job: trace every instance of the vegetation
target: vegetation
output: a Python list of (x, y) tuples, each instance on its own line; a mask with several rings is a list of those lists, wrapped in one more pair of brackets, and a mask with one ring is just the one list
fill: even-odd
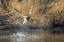
[[(10, 24), (10, 23), (14, 23), (14, 25), (19, 24), (19, 25), (22, 24), (22, 22), (23, 20), (22, 19), (24, 19), (15, 12), (14, 8), (15, 8), (21, 12), (21, 14), (26, 15), (26, 14), (28, 11), (31, 5), (33, 5), (34, 7), (33, 7), (33, 11), (31, 15), (31, 18), (34, 18), (35, 20), (32, 21), (32, 22), (31, 21), (29, 22), (28, 26), (36, 27), (35, 26), (40, 28), (40, 27), (53, 27), (53, 26), (64, 26), (64, 0), (0, 0), (0, 21), (2, 20), (2, 21), (11, 20), (7, 23)], [(12, 17), (15, 18), (13, 19), (6, 15), (6, 13), (8, 13), (11, 14)], [(17, 21), (14, 20), (14, 19), (17, 19), (18, 21), (20, 21), (20, 24), (19, 23), (17, 23)], [(5, 14), (5, 16), (4, 16), (5, 18), (2, 17), (2, 14)], [(0, 22), (0, 25), (2, 22)], [(12, 22), (9, 22), (12, 21)], [(19, 17), (20, 17), (20, 18)], [(18, 19), (17, 18), (18, 18)], [(21, 20), (22, 20), (22, 21)]]

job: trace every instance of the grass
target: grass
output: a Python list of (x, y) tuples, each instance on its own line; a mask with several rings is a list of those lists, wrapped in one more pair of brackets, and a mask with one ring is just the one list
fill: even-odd
[[(2, 14), (4, 12), (4, 13), (7, 12), (7, 13), (11, 13), (12, 17), (17, 18), (20, 16), (17, 13), (16, 14), (14, 8), (15, 8), (20, 11), (19, 11), (21, 14), (26, 15), (27, 12), (27, 13), (30, 7), (33, 4), (34, 5), (33, 10), (31, 15), (31, 18), (35, 18), (35, 20), (33, 20), (33, 22), (31, 22), (28, 24), (28, 26), (34, 26), (35, 27), (36, 26), (36, 27), (40, 27), (41, 28), (41, 27), (46, 27), (46, 28), (49, 28), (52, 27), (56, 25), (56, 26), (64, 26), (64, 8), (63, 7), (64, 7), (64, 0), (58, 0), (58, 1), (57, 0), (33, 0), (32, 2), (31, 0), (26, 1), (26, 0), (23, 0), (23, 1), (19, 2), (20, 0), (18, 1), (17, 0), (11, 0), (7, 2), (7, 1), (3, 1), (4, 3), (3, 4), (1, 3), (2, 7), (0, 7), (0, 12)], [(22, 17), (20, 15), (21, 19), (19, 19), (20, 21), (22, 20)], [(8, 18), (6, 17), (4, 18), (4, 17), (3, 18), (4, 20), (7, 20), (5, 18)], [(4, 8), (4, 5), (6, 6), (6, 9)], [(14, 21), (14, 23), (18, 23)], [(12, 21), (12, 19), (10, 21)], [(6, 11), (5, 11), (6, 10)], [(9, 19), (10, 19), (10, 18)]]

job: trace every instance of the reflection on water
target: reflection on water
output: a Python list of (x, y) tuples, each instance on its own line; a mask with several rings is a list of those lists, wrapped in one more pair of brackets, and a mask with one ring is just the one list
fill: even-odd
[(44, 30), (40, 29), (34, 30), (24, 30), (20, 29), (22, 30), (8, 30), (2, 31), (1, 29), (0, 34), (0, 42), (64, 42), (64, 34), (63, 33), (64, 31), (60, 32), (62, 31), (58, 31), (48, 30)]

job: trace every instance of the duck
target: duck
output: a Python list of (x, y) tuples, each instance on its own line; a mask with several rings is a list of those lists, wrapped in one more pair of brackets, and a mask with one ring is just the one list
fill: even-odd
[(32, 14), (33, 6), (33, 4), (29, 9), (29, 10), (26, 16), (22, 15), (15, 7), (14, 9), (18, 14), (19, 15), (23, 17), (24, 19), (23, 20), (23, 24), (26, 24), (30, 19), (30, 15)]

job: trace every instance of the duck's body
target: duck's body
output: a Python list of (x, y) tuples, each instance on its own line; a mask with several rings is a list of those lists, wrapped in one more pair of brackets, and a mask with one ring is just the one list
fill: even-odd
[(25, 16), (24, 15), (24, 19), (23, 24), (27, 23), (30, 18), (31, 17)]

